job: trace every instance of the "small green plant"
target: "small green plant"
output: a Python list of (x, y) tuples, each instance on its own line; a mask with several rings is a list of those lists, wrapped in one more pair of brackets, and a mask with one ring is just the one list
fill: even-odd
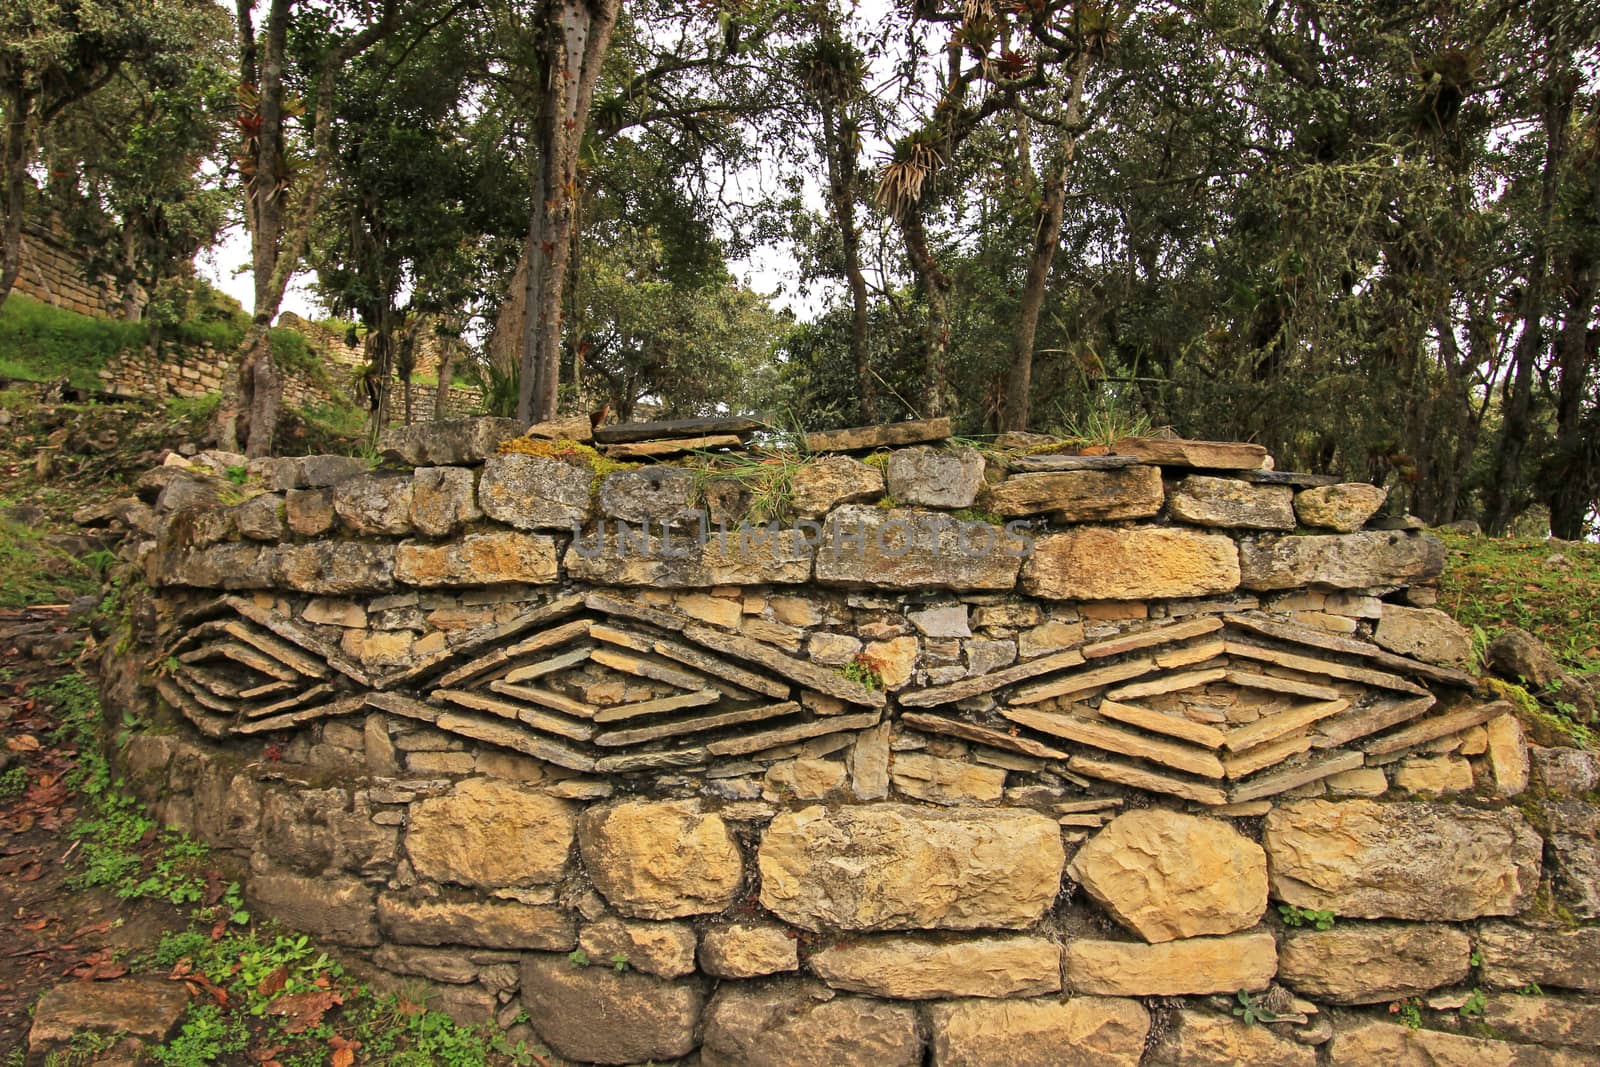
[(628, 957), (625, 953), (617, 952), (612, 955), (609, 960), (614, 970), (620, 973), (629, 970), (630, 966), (630, 962)]
[(867, 653), (858, 653), (853, 659), (838, 668), (838, 673), (847, 680), (851, 681), (871, 691), (877, 691), (885, 688), (880, 664)]
[(1412, 1030), (1420, 1029), (1423, 1021), (1421, 1013), (1422, 1002), (1417, 998), (1408, 998), (1390, 1004), (1389, 1009), (1390, 1013), (1396, 1015), (1402, 1023)]
[(27, 789), (29, 776), (25, 766), (16, 766), (0, 775), (0, 801), (6, 801), (21, 796)]
[(218, 1062), (225, 1056), (243, 1052), (249, 1044), (250, 1036), (244, 1020), (237, 1016), (227, 1015), (215, 1004), (203, 1004), (190, 1007), (179, 1033), (169, 1043), (149, 1051), (155, 1061), (168, 1067), (201, 1067)]
[(587, 953), (583, 949), (579, 948), (569, 953), (567, 959), (572, 966), (580, 968), (588, 966), (591, 962)]
[(1474, 988), (1469, 996), (1459, 1009), (1459, 1013), (1463, 1018), (1471, 1020), (1483, 1018), (1486, 1008), (1487, 998), (1481, 988)]
[(1278, 909), (1286, 926), (1298, 928), (1310, 926), (1319, 931), (1327, 931), (1335, 925), (1336, 914), (1330, 910), (1318, 910), (1302, 908), (1292, 904), (1279, 904)]
[(1279, 1016), (1258, 998), (1244, 990), (1239, 990), (1236, 995), (1238, 1003), (1233, 1009), (1233, 1015), (1239, 1018), (1247, 1025), (1254, 1025), (1260, 1022), (1269, 1023), (1277, 1021)]
[(117, 1039), (111, 1035), (85, 1031), (73, 1034), (66, 1049), (50, 1053), (45, 1060), (45, 1067), (78, 1067), (99, 1062), (103, 1056), (115, 1046)]
[(1473, 968), (1478, 968), (1482, 966), (1484, 961), (1481, 950), (1476, 947), (1474, 947), (1469, 958), (1469, 965)]
[(1544, 995), (1544, 992), (1537, 982), (1531, 982), (1515, 990), (1518, 995), (1536, 997)]
[(225, 469), (225, 477), (236, 486), (240, 486), (244, 485), (248, 477), (248, 470), (247, 466), (241, 465), (231, 465)]

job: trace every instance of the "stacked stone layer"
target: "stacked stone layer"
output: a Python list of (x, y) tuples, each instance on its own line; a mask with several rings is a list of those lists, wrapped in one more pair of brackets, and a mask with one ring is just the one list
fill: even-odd
[[(701, 544), (686, 531), (739, 518), (753, 487), (727, 473), (665, 463), (597, 475), (581, 453), (498, 452), (517, 427), (481, 421), (395, 435), (390, 451), (412, 467), (376, 471), (328, 456), (259, 464), (242, 492), (185, 468), (150, 477), (155, 535), (144, 549), (151, 608), (107, 681), (120, 702), (142, 698), (187, 726), (135, 737), (125, 769), (168, 821), (249, 859), (257, 906), (368, 959), (376, 975), (428, 980), (448, 1010), (512, 1026), (524, 1008), (540, 1041), (576, 1062), (827, 1063), (1127, 1063), (1584, 1062), (1585, 994), (1600, 992), (1589, 920), (1600, 823), (1586, 799), (1565, 800), (1558, 825), (1516, 807), (1525, 789), (1581, 786), (1583, 753), (1530, 749), (1510, 706), (1485, 698), (1463, 668), (1462, 631), (1428, 604), (1440, 548), (1418, 531), (1372, 527), (1382, 492), (1272, 471), (1259, 448), (1198, 442), (1122, 441), (1109, 456), (983, 454), (941, 443), (948, 426), (919, 424), (812, 435), (810, 459), (784, 462), (792, 511), (817, 523), (813, 538)], [(692, 424), (662, 437), (618, 432), (598, 446), (656, 458), (686, 439), (749, 439), (752, 426)], [(591, 550), (604, 522), (653, 525), (649, 551)], [(1032, 554), (972, 553), (973, 525), (1033, 543)], [(1492, 1042), (1456, 1011), (1477, 987), (1504, 1037)], [(1383, 1009), (1414, 998), (1430, 1027), (1412, 1032)], [(1149, 998), (1188, 998), (1155, 1039)], [(1556, 995), (1531, 1008), (1509, 993), (1536, 983)], [(1266, 1022), (1248, 1026), (1231, 1010), (1246, 1002)]]

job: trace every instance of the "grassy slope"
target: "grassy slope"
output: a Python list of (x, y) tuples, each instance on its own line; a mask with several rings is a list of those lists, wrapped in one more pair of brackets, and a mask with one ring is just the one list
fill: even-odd
[(1504, 627), (1519, 627), (1537, 635), (1568, 668), (1583, 673), (1600, 671), (1600, 544), (1522, 539), (1498, 539), (1441, 534), (1448, 554), (1441, 586), (1440, 607), (1468, 627), (1479, 627), (1488, 638)]

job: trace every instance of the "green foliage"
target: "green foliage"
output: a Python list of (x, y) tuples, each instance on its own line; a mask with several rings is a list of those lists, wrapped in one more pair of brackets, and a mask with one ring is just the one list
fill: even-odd
[(101, 386), (97, 373), (113, 356), (127, 349), (141, 347), (147, 340), (147, 329), (143, 324), (88, 316), (37, 301), (14, 292), (0, 308), (0, 377), (46, 382), (66, 378), (75, 389), (98, 390)]
[(1481, 988), (1475, 987), (1459, 1009), (1459, 1013), (1462, 1018), (1471, 1020), (1482, 1019), (1487, 1005), (1487, 997)]
[(589, 956), (582, 948), (572, 950), (568, 955), (568, 959), (572, 966), (577, 967), (587, 967), (591, 962)]
[(1400, 1021), (1410, 1029), (1414, 1030), (1422, 1028), (1423, 1020), (1421, 1012), (1422, 1006), (1420, 999), (1413, 997), (1390, 1003), (1389, 1012), (1397, 1016)]
[(58, 600), (93, 591), (98, 583), (95, 571), (87, 562), (45, 543), (45, 531), (0, 517), (0, 607), (13, 608)]
[(629, 957), (625, 953), (617, 952), (612, 955), (609, 959), (614, 971), (620, 972), (626, 972), (630, 967)]
[(1239, 990), (1236, 995), (1238, 1003), (1232, 1010), (1234, 1016), (1239, 1018), (1247, 1025), (1254, 1025), (1259, 1022), (1270, 1023), (1277, 1020), (1278, 1016), (1258, 998), (1245, 990)]
[(837, 669), (838, 673), (846, 679), (872, 691), (883, 690), (884, 682), (881, 672), (881, 665), (865, 652), (857, 654), (854, 658)]
[(29, 783), (29, 776), (26, 767), (18, 765), (0, 774), (0, 802), (12, 800), (22, 795), (26, 790)]
[(1291, 927), (1311, 926), (1320, 931), (1331, 929), (1335, 925), (1336, 915), (1330, 910), (1317, 910), (1307, 909), (1291, 904), (1279, 904), (1278, 910), (1285, 924)]
[(1531, 982), (1515, 990), (1518, 995), (1536, 997), (1543, 996), (1544, 992), (1537, 982)]
[(185, 1015), (180, 1031), (171, 1040), (149, 1052), (153, 1059), (166, 1067), (202, 1067), (222, 1061), (226, 1057), (244, 1052), (250, 1042), (249, 1030), (241, 1017), (226, 1014), (215, 1003), (193, 1004)]

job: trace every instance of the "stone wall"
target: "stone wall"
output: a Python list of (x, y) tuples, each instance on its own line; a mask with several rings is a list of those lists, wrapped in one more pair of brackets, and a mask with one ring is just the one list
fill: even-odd
[(122, 300), (112, 279), (106, 278), (96, 285), (86, 278), (82, 262), (73, 254), (67, 241), (45, 226), (35, 223), (24, 223), (21, 268), (13, 290), (39, 301), (83, 314), (101, 317), (118, 317), (122, 311)]
[[(220, 392), (234, 354), (207, 346), (163, 345), (158, 353), (145, 348), (125, 350), (107, 362), (98, 374), (106, 392), (120, 396), (196, 398)], [(284, 402), (294, 408), (349, 403), (364, 359), (360, 347), (347, 345), (344, 337), (326, 327), (287, 312), (279, 317), (279, 325), (299, 332), (319, 358), (321, 374), (313, 375), (292, 368), (283, 373)], [(474, 387), (452, 385), (446, 411), (453, 416), (468, 416), (482, 410), (482, 391)], [(413, 387), (413, 418), (419, 421), (431, 420), (434, 411), (435, 387), (418, 385)], [(397, 385), (392, 420), (404, 420), (403, 387)], [(431, 373), (437, 366), (436, 358), (418, 373)]]
[(1126, 439), (1105, 455), (1066, 455), (1019, 437), (982, 452), (955, 446), (941, 420), (811, 435), (806, 454), (740, 453), (758, 427), (744, 420), (604, 428), (590, 445), (583, 419), (529, 430), (496, 419), (410, 428), (386, 436), (387, 468), (330, 456), (256, 462), (243, 489), (212, 476), (241, 459), (207, 454), (148, 474), (139, 559), (152, 591), (133, 607), (134, 632), (107, 660), (107, 714), (134, 707), (168, 728), (137, 733), (120, 755), (126, 774), (165, 819), (248, 861), (255, 907), (344, 948), (376, 981), (425, 981), (448, 1011), (508, 1027), (576, 1062), (742, 1064), (1557, 1064), (1593, 1062), (1600, 980), (1596, 762), (1586, 751), (1530, 748), (1512, 708), (1478, 690), (1463, 630), (1430, 606), (1442, 550), (1407, 519), (1377, 518), (1382, 490), (1275, 470), (1255, 446)]

